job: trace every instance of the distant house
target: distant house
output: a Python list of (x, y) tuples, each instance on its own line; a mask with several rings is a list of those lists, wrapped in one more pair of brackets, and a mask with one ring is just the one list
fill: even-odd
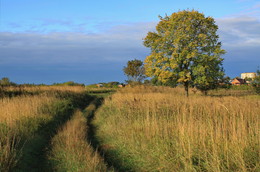
[(252, 79), (256, 77), (256, 73), (254, 72), (250, 72), (252, 73), (241, 73), (241, 78), (244, 79), (248, 78), (252, 78)]
[(231, 84), (234, 85), (241, 85), (246, 83), (245, 79), (236, 78), (232, 80)]

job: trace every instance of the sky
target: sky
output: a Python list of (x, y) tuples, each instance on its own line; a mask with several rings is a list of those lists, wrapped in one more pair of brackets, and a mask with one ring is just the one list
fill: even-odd
[(234, 77), (239, 76), (244, 72), (255, 72), (260, 65), (260, 0), (184, 0), (108, 0), (98, 0), (96, 1), (84, 0), (0, 0), (0, 78), (7, 77), (13, 82), (21, 84), (23, 83), (48, 84), (70, 81), (87, 84), (115, 81), (123, 82), (127, 79), (122, 70), (129, 60), (137, 59), (144, 60), (151, 50), (143, 46), (143, 39), (149, 31), (154, 31), (156, 25), (159, 21), (158, 16), (165, 16), (181, 10), (192, 9), (196, 10), (214, 18), (219, 28), (218, 32), (223, 49), (227, 52), (223, 57), (224, 61), (223, 65), (227, 76)]

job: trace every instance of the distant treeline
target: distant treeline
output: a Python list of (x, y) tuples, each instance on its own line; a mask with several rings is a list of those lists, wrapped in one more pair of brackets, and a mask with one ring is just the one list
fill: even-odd
[(11, 80), (7, 77), (3, 77), (0, 81), (0, 86), (24, 86), (28, 87), (33, 86), (80, 86), (84, 87), (85, 86), (89, 88), (96, 88), (100, 86), (102, 87), (111, 88), (119, 87), (117, 86), (124, 83), (122, 83), (116, 81), (104, 83), (106, 82), (95, 84), (86, 85), (82, 83), (78, 83), (73, 81), (69, 81), (60, 83), (46, 84), (38, 84), (30, 83), (18, 84), (14, 82), (10, 81)]
[(96, 88), (100, 87), (111, 88), (116, 88), (120, 85), (124, 85), (125, 84), (115, 81), (111, 82), (104, 83), (104, 82), (96, 84), (94, 84), (86, 85), (87, 88)]

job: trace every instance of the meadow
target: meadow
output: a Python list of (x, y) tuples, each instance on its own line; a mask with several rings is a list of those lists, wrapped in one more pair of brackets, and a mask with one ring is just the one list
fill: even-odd
[(207, 171), (211, 172), (234, 171), (260, 171), (260, 137), (259, 129), (260, 97), (250, 90), (233, 89), (227, 90), (223, 89), (211, 91), (206, 97), (195, 90), (187, 99), (183, 88), (179, 88), (143, 86), (129, 87), (119, 89), (95, 88), (90, 89), (80, 86), (34, 86), (32, 87), (7, 87), (1, 90), (0, 99), (0, 171), (95, 171), (99, 172), (108, 171)]
[[(214, 172), (227, 171), (260, 171), (259, 146), (259, 129), (260, 97), (255, 95), (246, 96), (240, 90), (241, 96), (239, 96), (239, 92), (233, 90), (225, 91), (212, 91), (208, 96), (204, 96), (198, 93), (194, 94), (187, 98), (182, 88), (152, 87), (143, 87), (126, 88), (118, 92), (107, 99), (97, 113), (94, 122), (98, 129), (97, 136), (100, 142), (111, 162), (115, 166), (121, 171), (210, 171)], [(224, 96), (234, 94), (234, 91), (236, 96)]]
[(76, 109), (84, 109), (93, 99), (93, 97), (86, 94), (84, 87), (50, 87), (45, 86), (41, 87), (6, 87), (1, 89), (0, 106), (0, 171), (52, 171), (52, 167), (50, 167), (51, 162), (48, 157), (49, 152), (51, 152), (51, 140), (57, 132), (59, 127), (63, 125), (73, 114)]

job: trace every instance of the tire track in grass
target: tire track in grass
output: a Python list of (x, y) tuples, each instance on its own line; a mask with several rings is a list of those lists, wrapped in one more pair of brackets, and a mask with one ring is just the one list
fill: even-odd
[(111, 156), (113, 156), (110, 151), (111, 151), (110, 148), (112, 148), (108, 145), (103, 145), (101, 141), (96, 137), (96, 133), (98, 129), (93, 123), (93, 121), (95, 117), (95, 113), (100, 106), (102, 105), (104, 97), (98, 97), (97, 99), (86, 108), (84, 113), (87, 119), (87, 124), (88, 128), (87, 133), (87, 140), (90, 145), (91, 145), (93, 150), (97, 150), (97, 151), (107, 165), (108, 168), (107, 171), (115, 171), (120, 172), (131, 171), (131, 169), (126, 169), (123, 165), (122, 167), (122, 163), (120, 159), (111, 158)]
[[(48, 151), (50, 148), (50, 139), (55, 135), (57, 128), (68, 120), (73, 112), (73, 110), (66, 102), (58, 102), (57, 105), (54, 105), (55, 109), (60, 109), (60, 111), (56, 113), (52, 120), (48, 121), (47, 123), (43, 122), (38, 124), (39, 126), (38, 130), (27, 140), (25, 142), (22, 148), (21, 149), (21, 157), (19, 160), (17, 166), (11, 171), (20, 172), (26, 172), (30, 171), (31, 172), (48, 171), (52, 171), (52, 169), (48, 162), (46, 155)], [(28, 124), (24, 125), (26, 127), (30, 127), (30, 119), (28, 119)]]
[[(93, 100), (93, 96), (85, 95), (68, 95), (62, 100), (53, 105), (51, 109), (48, 109), (48, 111), (53, 117), (51, 120), (37, 124), (38, 129), (30, 138), (26, 140), (21, 149), (21, 157), (18, 162), (15, 168), (10, 171), (19, 172), (39, 172), (44, 171), (42, 172), (55, 171), (48, 157), (49, 152), (52, 150), (51, 139), (56, 135), (58, 128), (62, 126), (70, 119), (74, 112), (75, 108), (80, 108), (85, 107)], [(29, 118), (28, 123), (23, 127), (30, 127), (31, 123)]]
[(89, 126), (89, 117), (97, 108), (96, 104), (100, 101), (95, 100), (84, 110), (84, 114), (79, 110), (77, 110), (69, 121), (62, 127), (60, 129), (57, 134), (52, 140), (52, 151), (50, 157), (53, 166), (55, 171), (84, 171), (89, 172), (87, 171), (93, 172), (114, 171), (113, 168), (108, 168), (102, 157), (96, 149), (93, 149), (91, 137), (90, 139), (89, 135), (92, 129)]

